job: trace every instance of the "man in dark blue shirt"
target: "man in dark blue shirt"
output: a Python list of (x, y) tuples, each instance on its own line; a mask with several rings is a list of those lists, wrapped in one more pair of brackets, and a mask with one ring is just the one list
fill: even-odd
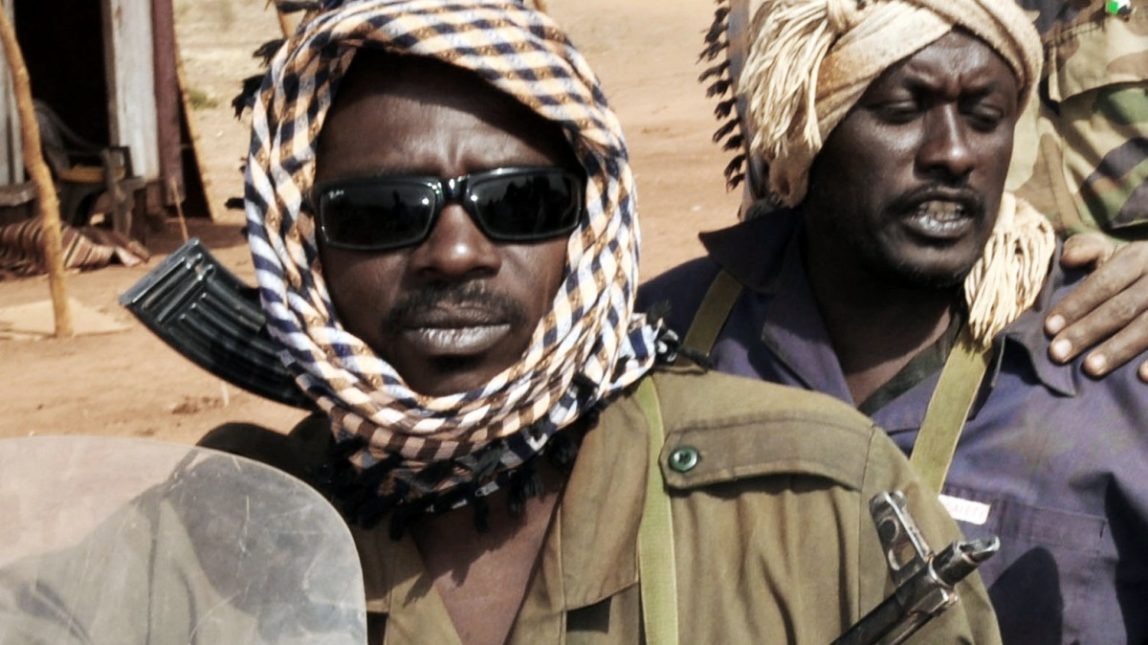
[[(982, 569), (1007, 642), (1144, 642), (1148, 634), (1148, 473), (1148, 406), (1136, 374), (1139, 359), (1097, 382), (1083, 375), (1079, 363), (1057, 366), (1047, 357), (1043, 318), (1076, 278), (1062, 274), (1052, 233), (1030, 207), (1003, 191), (1015, 122), (1039, 77), (1040, 39), (1011, 3), (921, 2), (925, 11), (897, 2), (766, 3), (771, 18), (757, 22), (742, 84), (753, 120), (762, 125), (752, 147), (767, 163), (769, 189), (782, 210), (703, 237), (709, 255), (669, 272), (645, 286), (641, 306), (670, 301), (669, 322), (696, 349), (708, 352), (717, 369), (829, 393), (872, 415), (907, 453), (938, 436), (931, 428), (965, 424), (950, 465), (923, 461), (944, 483), (942, 499), (968, 535), (998, 534), (1003, 551)], [(800, 85), (816, 69), (816, 85)]]

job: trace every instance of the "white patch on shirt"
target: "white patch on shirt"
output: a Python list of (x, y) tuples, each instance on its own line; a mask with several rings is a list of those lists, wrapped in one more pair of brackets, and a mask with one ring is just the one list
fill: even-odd
[(989, 516), (991, 505), (941, 494), (938, 499), (954, 520), (979, 526), (985, 524)]

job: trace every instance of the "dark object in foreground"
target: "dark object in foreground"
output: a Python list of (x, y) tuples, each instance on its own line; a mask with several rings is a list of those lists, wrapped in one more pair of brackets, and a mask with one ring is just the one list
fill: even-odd
[(833, 645), (859, 645), (877, 643), (888, 645), (901, 643), (931, 620), (944, 612), (959, 600), (954, 586), (970, 574), (983, 562), (999, 550), (999, 540), (995, 537), (988, 540), (955, 541), (938, 554), (932, 553), (907, 510), (903, 494), (898, 491), (880, 493), (870, 501), (870, 508), (896, 587), (896, 591), (835, 641)]
[(259, 303), (257, 289), (247, 286), (228, 270), (196, 239), (192, 238), (120, 297), (120, 302), (167, 344), (204, 369), (245, 390), (277, 402), (305, 409), (313, 409), (314, 405), (296, 385), (293, 378), (277, 355), (277, 350), (266, 329), (266, 320)]

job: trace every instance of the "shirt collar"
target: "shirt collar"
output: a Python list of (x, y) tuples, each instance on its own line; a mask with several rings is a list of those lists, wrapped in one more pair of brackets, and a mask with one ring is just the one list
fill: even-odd
[[(1021, 352), (1027, 357), (1037, 377), (1045, 387), (1063, 396), (1075, 396), (1077, 392), (1078, 367), (1075, 362), (1063, 365), (1053, 363), (1048, 354), (1049, 341), (1044, 331), (1044, 319), (1052, 305), (1063, 295), (1062, 290), (1068, 280), (1060, 268), (1061, 246), (1058, 241), (1048, 273), (1035, 303), (1002, 332), (1006, 348), (1012, 347)], [(999, 373), (1004, 357), (1004, 352), (999, 352), (993, 367), (993, 383)]]
[(778, 287), (778, 279), (787, 260), (787, 248), (798, 238), (797, 233), (800, 228), (801, 218), (795, 211), (783, 210), (774, 212), (719, 230), (700, 234), (699, 237), (711, 258), (746, 287), (759, 293), (774, 294)]
[[(746, 287), (768, 299), (768, 305), (757, 322), (760, 326), (758, 339), (803, 387), (831, 395), (852, 405), (853, 401), (805, 272), (801, 244), (801, 217), (792, 210), (774, 212), (729, 228), (701, 235), (701, 239), (711, 257)], [(751, 353), (763, 350), (750, 348)]]

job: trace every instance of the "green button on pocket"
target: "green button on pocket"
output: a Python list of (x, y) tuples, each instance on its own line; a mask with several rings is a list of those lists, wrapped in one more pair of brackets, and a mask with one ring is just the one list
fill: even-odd
[(671, 452), (668, 459), (668, 463), (671, 469), (680, 473), (685, 473), (693, 469), (698, 463), (700, 459), (700, 454), (698, 450), (691, 446), (683, 446), (675, 449)]

